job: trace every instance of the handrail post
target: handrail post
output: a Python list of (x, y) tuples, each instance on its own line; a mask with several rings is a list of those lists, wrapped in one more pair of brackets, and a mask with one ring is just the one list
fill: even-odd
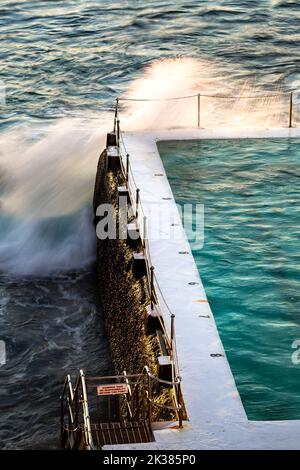
[(135, 217), (137, 221), (138, 218), (138, 213), (139, 199), (139, 195), (140, 189), (137, 188), (136, 191), (136, 208)]
[(177, 413), (179, 428), (182, 428), (183, 415), (182, 414), (182, 407), (180, 401), (181, 395), (180, 386), (180, 382), (178, 382), (178, 375), (177, 377), (178, 370), (175, 377), (175, 371), (174, 350), (175, 326), (174, 324), (175, 322), (175, 315), (171, 313), (171, 333), (170, 331), (171, 338), (170, 336), (171, 344), (171, 349), (172, 371), (172, 377), (173, 387), (174, 392), (175, 396), (175, 403), (177, 411)]
[(65, 385), (63, 391), (63, 392), (60, 399), (61, 401), (61, 440), (62, 442), (64, 431), (64, 398), (66, 387), (67, 380), (66, 378)]
[(126, 157), (126, 186), (128, 190), (129, 174), (129, 155), (127, 152)]
[[(146, 247), (147, 231), (147, 218), (145, 215), (143, 218), (143, 245), (145, 249)], [(146, 252), (145, 255), (146, 257)]]
[(173, 313), (171, 316), (171, 339), (170, 337), (171, 343), (171, 357), (173, 360), (173, 354), (174, 350), (173, 352), (174, 346), (173, 348), (174, 334), (174, 324), (175, 316)]
[(291, 92), (290, 94), (290, 98), (289, 115), (289, 128), (290, 128), (294, 127), (292, 126), (293, 110), (293, 92)]
[(116, 98), (115, 114), (114, 117), (114, 132), (116, 132), (117, 119), (118, 115), (119, 99), (120, 98)]
[(117, 146), (119, 149), (120, 145), (120, 121), (118, 118), (116, 122), (117, 123), (116, 130), (116, 138)]
[(183, 426), (183, 413), (181, 404), (179, 400), (179, 399), (181, 396), (181, 389), (180, 382), (179, 382), (176, 387), (177, 398), (179, 406), (180, 406), (178, 412), (178, 420), (179, 428), (182, 428)]
[(74, 397), (70, 373), (66, 377), (62, 394), (60, 398), (61, 402), (61, 439), (63, 439), (64, 435), (65, 428), (64, 423), (65, 425), (65, 415), (67, 410), (68, 416), (67, 414), (68, 422), (68, 428), (67, 428), (69, 432), (74, 434), (74, 416), (72, 407), (74, 403)]
[(133, 414), (132, 410), (133, 408), (132, 404), (133, 400), (133, 394), (131, 386), (127, 376), (127, 374), (125, 370), (123, 372), (124, 378), (128, 388), (128, 393), (129, 399), (126, 395), (127, 420), (132, 420)]
[(90, 421), (88, 402), (86, 386), (85, 380), (85, 376), (83, 371), (81, 368), (80, 373), (80, 378), (82, 389), (83, 406), (84, 428), (85, 436), (86, 438), (87, 450), (92, 450), (93, 446), (92, 441), (92, 435)]
[(148, 374), (148, 418), (149, 428), (151, 428), (152, 416), (152, 391), (151, 382), (151, 378)]
[(78, 381), (79, 377), (78, 377), (75, 385), (74, 394), (75, 413), (74, 426), (76, 428), (78, 427), (79, 417), (79, 408), (78, 403), (79, 401), (78, 396), (78, 392), (79, 382)]
[(197, 110), (197, 125), (199, 129), (200, 127), (200, 97), (201, 97), (200, 93), (198, 93), (197, 98), (198, 103)]
[(151, 306), (151, 310), (153, 310), (154, 302), (154, 294), (153, 296), (154, 290), (154, 268), (152, 265), (150, 268), (150, 296)]

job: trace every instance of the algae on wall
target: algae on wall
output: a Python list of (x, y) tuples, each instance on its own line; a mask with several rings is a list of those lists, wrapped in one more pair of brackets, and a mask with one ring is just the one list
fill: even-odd
[[(133, 250), (128, 244), (126, 240), (117, 239), (97, 239), (97, 270), (103, 306), (116, 374), (122, 374), (125, 369), (127, 373), (140, 373), (145, 365), (149, 366), (152, 371), (156, 373), (156, 358), (158, 354), (158, 345), (155, 335), (147, 336), (146, 331), (146, 306), (149, 302), (149, 298), (146, 283), (146, 277), (136, 278), (133, 273)], [(112, 204), (115, 210), (117, 221), (118, 219), (118, 186), (124, 185), (123, 176), (119, 168), (108, 171), (106, 167), (106, 151), (103, 151), (99, 159), (94, 194), (94, 213), (100, 204)]]

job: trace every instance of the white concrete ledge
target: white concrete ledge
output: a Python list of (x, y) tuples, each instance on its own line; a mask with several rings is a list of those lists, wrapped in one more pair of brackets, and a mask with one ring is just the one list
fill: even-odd
[[(181, 430), (168, 428), (154, 432), (156, 441), (154, 445), (145, 445), (145, 448), (169, 449), (300, 449), (300, 420), (291, 421), (257, 422), (248, 420), (231, 372), (205, 292), (180, 219), (177, 215), (176, 228), (177, 235), (175, 240), (166, 239), (162, 229), (160, 240), (149, 240), (149, 248), (156, 275), (163, 295), (176, 317), (175, 324), (182, 388), (190, 421)], [(176, 205), (157, 147), (157, 141), (174, 140), (248, 138), (293, 138), (300, 137), (300, 129), (251, 129), (243, 130), (221, 129), (174, 129), (146, 132), (123, 132), (124, 145), (121, 149), (122, 158), (126, 159), (126, 153), (130, 153), (130, 162), (134, 179), (140, 190), (140, 198), (146, 218), (154, 218), (149, 208), (153, 202), (159, 204), (166, 216), (171, 211), (177, 214)], [(168, 323), (169, 312), (164, 310), (164, 315)], [(211, 357), (217, 353), (221, 357)], [(179, 254), (186, 250), (188, 254)]]

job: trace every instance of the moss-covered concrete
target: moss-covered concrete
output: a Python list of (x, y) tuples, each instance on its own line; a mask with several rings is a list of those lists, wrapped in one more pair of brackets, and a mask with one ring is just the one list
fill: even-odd
[[(133, 262), (133, 250), (124, 239), (108, 239), (102, 240), (97, 239), (97, 258), (98, 276), (102, 300), (111, 347), (112, 355), (116, 374), (122, 373), (124, 369), (129, 373), (138, 373), (142, 371), (143, 366), (147, 365), (155, 372), (158, 345), (155, 336), (146, 336), (146, 306), (149, 302), (145, 276), (139, 279), (134, 276), (132, 268)], [(100, 204), (107, 203), (114, 205), (116, 216), (118, 218), (118, 196), (117, 187), (124, 184), (123, 175), (118, 167), (111, 171), (106, 171), (106, 150), (99, 157), (94, 195), (94, 211)], [(94, 221), (97, 223), (97, 216)]]

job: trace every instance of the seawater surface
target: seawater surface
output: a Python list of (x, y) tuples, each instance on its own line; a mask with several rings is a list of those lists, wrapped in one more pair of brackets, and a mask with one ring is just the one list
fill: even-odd
[[(38, 0), (1, 0), (0, 5), (0, 324), (0, 339), (7, 342), (7, 364), (0, 368), (1, 448), (54, 447), (59, 430), (57, 403), (61, 384), (67, 370), (77, 370), (81, 364), (87, 371), (102, 373), (109, 367), (109, 356), (97, 290), (94, 283), (95, 239), (92, 218), (91, 203), (97, 160), (105, 141), (105, 133), (112, 128), (114, 101), (119, 94), (129, 92), (140, 97), (189, 94), (193, 90), (218, 92), (237, 91), (254, 87), (258, 90), (296, 89), (300, 86), (299, 53), (300, 38), (299, 27), (300, 12), (298, 2), (286, 0), (205, 1), (187, 0), (116, 1), (96, 0), (70, 0), (50, 2)], [(131, 127), (152, 127), (177, 114), (169, 108), (143, 108), (138, 104), (126, 110), (132, 118)], [(278, 402), (292, 408), (291, 415), (295, 416), (293, 405), (288, 405), (291, 388), (287, 388)], [(214, 122), (216, 112), (209, 104), (207, 122)], [(182, 162), (174, 161), (174, 171), (181, 171)], [(240, 338), (239, 351), (253, 351), (245, 346)], [(185, 166), (187, 173), (194, 163), (188, 158)], [(291, 276), (286, 288), (291, 289), (295, 279)], [(282, 271), (274, 269), (274, 276), (280, 276)], [(291, 315), (297, 316), (294, 303)], [(266, 246), (262, 240), (259, 249)], [(285, 174), (283, 178), (294, 178)]]
[(174, 1), (164, 0), (126, 0), (122, 1), (110, 0), (70, 0), (53, 2), (22, 0), (16, 1), (2, 0), (0, 8), (1, 64), (0, 76), (7, 88), (7, 105), (2, 115), (7, 123), (27, 119), (50, 118), (63, 116), (67, 113), (76, 114), (82, 111), (97, 111), (111, 108), (113, 99), (121, 91), (125, 90), (132, 79), (143, 74), (145, 66), (157, 59), (180, 57), (195, 57), (218, 66), (223, 73), (224, 85), (229, 78), (255, 81), (259, 84), (273, 84), (286, 80), (299, 84), (299, 51), (300, 39), (299, 30), (300, 8), (298, 2), (287, 0), (245, 0), (239, 1), (215, 0), (178, 0)]
[(204, 204), (204, 247), (191, 243), (193, 254), (201, 277), (243, 402), (249, 418), (259, 420), (283, 420), (300, 418), (299, 378), (299, 354), (295, 350), (299, 347), (300, 329), (300, 257), (299, 253), (300, 241), (300, 142), (296, 140), (250, 140), (246, 140), (168, 142), (160, 143), (159, 148), (176, 201), (180, 204)]
[(88, 374), (96, 375), (100, 373), (106, 375), (113, 370), (110, 358), (109, 349), (97, 286), (95, 273), (91, 270), (62, 273), (53, 276), (13, 278), (4, 274), (0, 276), (1, 287), (0, 294), (0, 304), (1, 308), (0, 323), (1, 339), (6, 342), (6, 365), (1, 367), (0, 405), (1, 411), (0, 443), (1, 449), (55, 449), (60, 447), (60, 396), (66, 374), (70, 373), (74, 382), (81, 367)]

